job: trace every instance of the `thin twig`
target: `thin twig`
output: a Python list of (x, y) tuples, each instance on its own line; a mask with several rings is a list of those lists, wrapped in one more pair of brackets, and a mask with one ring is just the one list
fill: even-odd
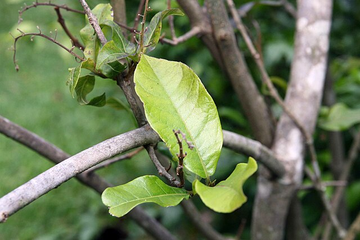
[(140, 52), (142, 53), (145, 47), (144, 45), (144, 41), (145, 25), (146, 19), (148, 8), (148, 4), (149, 0), (145, 0), (145, 7), (144, 12), (141, 23), (140, 41), (139, 45), (140, 47)]
[(134, 42), (136, 38), (135, 34), (137, 34), (138, 26), (138, 25), (140, 21), (141, 14), (143, 11), (144, 6), (145, 4), (145, 0), (141, 0), (139, 4), (138, 8), (134, 21), (134, 25), (133, 27), (134, 31), (131, 37), (131, 42)]
[(201, 33), (201, 29), (198, 27), (193, 27), (190, 31), (181, 36), (176, 38), (176, 37), (172, 39), (161, 38), (160, 41), (160, 42), (165, 43), (171, 45), (178, 45), (178, 44), (186, 41), (192, 37), (197, 35), (197, 34)]
[(92, 26), (102, 45), (105, 45), (107, 42), (107, 40), (104, 34), (101, 29), (97, 19), (95, 15), (93, 14), (86, 1), (84, 0), (79, 0), (84, 9), (86, 15), (87, 15), (89, 22)]
[[(182, 140), (184, 140), (186, 141), (189, 147), (189, 149), (193, 149), (194, 147), (192, 144), (187, 141), (186, 140), (186, 135), (179, 130), (176, 130), (178, 131), (173, 130), (175, 136), (177, 140), (178, 146), (179, 144), (179, 153), (177, 154), (176, 155), (178, 159), (178, 165), (176, 169), (176, 173), (180, 180), (181, 186), (184, 186), (185, 181), (184, 178), (184, 174), (183, 169), (184, 165), (183, 164), (184, 159), (187, 155), (186, 151), (184, 154), (183, 149)], [(179, 134), (183, 135), (182, 136), (182, 139), (181, 141), (178, 135)]]
[(85, 12), (83, 11), (78, 10), (70, 8), (66, 5), (65, 4), (63, 5), (54, 4), (50, 2), (48, 2), (40, 3), (36, 1), (37, 2), (32, 2), (34, 3), (28, 6), (23, 7), (19, 12), (19, 17), (18, 24), (20, 24), (21, 23), (23, 19), (22, 18), (22, 14), (26, 11), (32, 8), (35, 8), (39, 6), (48, 6), (55, 7), (63, 9), (67, 11), (76, 13), (85, 14)]
[(18, 29), (18, 31), (22, 34), (19, 36), (14, 38), (14, 42), (13, 49), (14, 52), (13, 57), (13, 63), (14, 61), (16, 71), (19, 71), (19, 67), (17, 63), (16, 56), (17, 49), (16, 45), (18, 40), (23, 37), (30, 36), (31, 36), (31, 41), (35, 35), (46, 39), (54, 43), (62, 48), (79, 60), (84, 61), (85, 59), (74, 52), (73, 53), (73, 48), (71, 49), (68, 48), (63, 45), (54, 38), (48, 36), (41, 33), (41, 31), (38, 33), (25, 33)]
[(172, 186), (181, 187), (182, 187), (180, 182), (173, 176), (169, 173), (168, 173), (164, 167), (160, 162), (157, 157), (155, 153), (155, 150), (153, 145), (149, 145), (144, 148), (148, 151), (148, 153), (150, 158), (154, 164), (160, 176), (166, 177)]
[[(347, 181), (323, 181), (322, 184), (325, 188), (328, 187), (345, 187), (347, 185)], [(315, 187), (312, 183), (311, 185), (303, 185), (298, 189), (301, 190), (309, 190), (316, 189), (316, 185)]]
[[(176, 38), (175, 30), (174, 25), (174, 19), (173, 15), (170, 15), (168, 18), (170, 30), (171, 32), (172, 39), (175, 40)], [(167, 9), (171, 9), (171, 0), (168, 0), (167, 3)]]
[(360, 231), (360, 213), (359, 213), (356, 218), (351, 225), (346, 235), (343, 239), (344, 240), (351, 240), (355, 239), (357, 235)]
[(212, 240), (226, 240), (226, 238), (221, 235), (210, 225), (205, 221), (203, 219), (200, 213), (196, 208), (192, 201), (190, 200), (185, 200), (181, 202), (181, 205), (184, 211), (189, 218), (196, 227), (207, 239)]
[(84, 173), (89, 174), (91, 174), (99, 169), (107, 167), (112, 164), (120, 161), (130, 159), (140, 152), (145, 148), (141, 147), (133, 151), (123, 155), (113, 157), (100, 163), (101, 164), (96, 165), (84, 172)]
[(58, 6), (53, 9), (57, 12), (56, 13), (58, 18), (59, 25), (60, 24), (67, 35), (71, 40), (73, 45), (74, 46), (80, 49), (80, 50), (84, 50), (85, 48), (78, 40), (78, 39), (73, 36), (67, 27), (65, 23), (65, 21), (61, 14), (60, 9)]
[[(339, 178), (339, 181), (346, 181), (348, 178), (350, 174), (353, 165), (358, 155), (359, 148), (360, 144), (360, 133), (359, 131), (356, 135), (352, 144), (349, 151), (347, 160), (344, 162), (346, 163), (341, 174)], [(345, 186), (339, 186), (335, 191), (335, 192), (331, 201), (332, 207), (334, 212), (337, 212), (338, 209), (345, 189)], [(329, 239), (331, 231), (331, 224), (327, 223), (326, 222), (325, 229), (323, 232), (323, 238), (324, 240)]]

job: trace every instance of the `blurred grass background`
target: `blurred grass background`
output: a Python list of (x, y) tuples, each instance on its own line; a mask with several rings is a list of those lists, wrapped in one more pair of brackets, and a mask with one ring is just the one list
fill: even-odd
[[(19, 36), (18, 28), (27, 33), (38, 32), (37, 25), (45, 35), (54, 35), (54, 29), (58, 29), (57, 40), (63, 43), (70, 48), (71, 44), (57, 22), (55, 11), (50, 7), (38, 7), (29, 10), (22, 15), (23, 21), (18, 25), (18, 12), (25, 4), (30, 5), (34, 1), (4, 0), (0, 9), (0, 38), (0, 67), (2, 75), (0, 79), (0, 115), (46, 139), (70, 154), (74, 154), (106, 139), (134, 128), (131, 116), (124, 111), (118, 111), (108, 107), (100, 108), (79, 105), (76, 100), (72, 98), (66, 85), (69, 67), (74, 67), (78, 64), (72, 56), (49, 41), (38, 37), (31, 41), (30, 37), (19, 39), (17, 46), (17, 62), (21, 70), (16, 73), (13, 61), (13, 39), (9, 32), (14, 36)], [(143, 231), (125, 217), (121, 222), (109, 215), (98, 194), (72, 179), (34, 202), (9, 218), (5, 224), (0, 224), (0, 240), (13, 239), (35, 239), (40, 240), (63, 239), (95, 239), (106, 228), (113, 226), (117, 229), (120, 222), (131, 239), (144, 239)], [(0, 134), (0, 196), (4, 195), (54, 165), (32, 151)], [(113, 184), (124, 183), (144, 174), (155, 174), (154, 168), (144, 152), (133, 158), (97, 172)], [(166, 227), (179, 230), (178, 223), (184, 217), (179, 207), (162, 209), (153, 205), (145, 206), (151, 215), (164, 220)], [(110, 96), (125, 99), (114, 81), (97, 79), (93, 96), (105, 92)], [(84, 21), (83, 15), (61, 11), (69, 29), (75, 34), (83, 27)], [(183, 45), (170, 51), (168, 45), (153, 54), (161, 56), (168, 52), (168, 59), (178, 60), (187, 55), (188, 50)], [(245, 159), (240, 156), (235, 162), (220, 164), (218, 172), (228, 172), (238, 162)], [(205, 70), (203, 64), (199, 64), (198, 58), (194, 58), (191, 65), (196, 71), (211, 75), (212, 71)], [(222, 84), (209, 85), (210, 93), (221, 96)], [(81, 9), (77, 1), (55, 1), (56, 4), (66, 4), (70, 7)], [(152, 9), (166, 9), (165, 1), (153, 1)], [(206, 59), (205, 64), (212, 60), (209, 53), (201, 48), (202, 55), (196, 56)], [(195, 50), (200, 40), (190, 40), (190, 50)], [(137, 3), (127, 5), (131, 13), (136, 11)], [(91, 7), (95, 6), (97, 1), (87, 1)], [(232, 159), (233, 153), (225, 152), (226, 157)], [(185, 224), (184, 228), (193, 229), (189, 224)], [(183, 25), (187, 24), (187, 19), (182, 18)], [(218, 73), (213, 72), (212, 77), (218, 77)], [(198, 238), (195, 234), (194, 239)]]

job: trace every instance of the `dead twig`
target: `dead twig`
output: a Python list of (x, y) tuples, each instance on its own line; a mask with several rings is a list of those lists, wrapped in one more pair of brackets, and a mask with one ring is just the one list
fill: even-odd
[(20, 24), (21, 23), (23, 19), (22, 18), (23, 13), (28, 10), (32, 8), (35, 8), (39, 6), (46, 6), (55, 7), (61, 9), (63, 9), (67, 11), (76, 13), (85, 14), (85, 12), (83, 11), (78, 10), (70, 8), (67, 5), (63, 4), (65, 5), (54, 4), (50, 2), (38, 3), (40, 2), (35, 1), (34, 3), (28, 6), (23, 7), (18, 13), (19, 13), (19, 17), (18, 24)]
[(80, 50), (84, 50), (85, 48), (78, 40), (78, 39), (73, 36), (67, 27), (65, 23), (65, 21), (61, 14), (59, 5), (58, 7), (57, 5), (54, 9), (56, 12), (58, 19), (59, 24), (60, 24), (67, 35), (71, 40), (73, 45), (74, 46), (80, 49)]
[(169, 173), (167, 171), (164, 167), (160, 162), (155, 153), (155, 150), (153, 145), (149, 145), (144, 148), (148, 151), (148, 153), (150, 158), (154, 164), (160, 176), (162, 176), (166, 178), (170, 183), (170, 185), (178, 187), (182, 187), (181, 183), (173, 176)]
[(70, 49), (66, 47), (55, 39), (55, 37), (53, 38), (46, 35), (42, 34), (39, 27), (38, 26), (39, 32), (40, 33), (25, 33), (19, 29), (17, 29), (21, 34), (20, 36), (16, 37), (14, 37), (14, 41), (13, 50), (14, 51), (13, 58), (13, 63), (14, 61), (16, 71), (19, 71), (19, 67), (17, 63), (16, 57), (17, 49), (16, 45), (18, 40), (22, 38), (27, 36), (31, 36), (31, 41), (33, 41), (34, 36), (38, 36), (46, 39), (54, 43), (62, 48), (68, 52), (72, 55), (77, 59), (81, 61), (84, 61), (85, 59), (74, 52), (73, 51), (74, 47)]

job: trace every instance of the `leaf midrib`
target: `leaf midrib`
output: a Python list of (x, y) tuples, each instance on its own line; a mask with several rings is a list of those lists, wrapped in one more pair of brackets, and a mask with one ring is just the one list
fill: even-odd
[[(209, 179), (208, 170), (207, 172), (206, 166), (204, 163), (203, 159), (200, 155), (197, 147), (197, 143), (194, 141), (192, 140), (194, 139), (192, 134), (189, 130), (186, 124), (185, 124), (184, 124), (187, 131), (190, 135), (193, 144), (194, 144), (196, 151), (197, 154), (200, 160), (201, 165), (205, 173), (206, 179)], [(160, 79), (156, 72), (153, 70), (152, 66), (148, 60), (146, 58), (146, 60), (150, 67), (151, 65), (151, 70), (157, 78), (158, 82), (160, 83), (162, 82), (158, 80)], [(176, 111), (178, 115), (184, 123), (185, 123), (185, 121), (179, 113), (178, 110), (177, 106), (176, 108), (173, 101), (171, 101), (171, 103)], [(171, 100), (173, 100), (170, 95), (163, 86), (163, 84), (159, 84), (164, 91)], [(181, 63), (177, 63), (177, 66), (180, 67), (182, 75), (181, 82), (183, 78), (183, 70), (180, 64)], [(199, 98), (198, 96), (196, 100), (200, 99)]]

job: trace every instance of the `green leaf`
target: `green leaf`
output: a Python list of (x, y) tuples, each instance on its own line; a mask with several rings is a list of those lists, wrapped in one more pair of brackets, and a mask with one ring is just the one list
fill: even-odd
[(188, 145), (184, 143), (184, 149), (188, 154), (184, 160), (184, 164), (185, 168), (203, 178), (208, 178), (214, 174), (222, 146), (223, 139), (221, 126), (216, 106), (211, 97), (204, 87), (197, 75), (188, 67), (181, 63), (158, 59), (143, 55), (134, 73), (135, 89), (140, 98), (144, 104), (146, 116), (152, 128), (156, 131), (166, 144), (174, 157), (180, 151), (173, 130), (181, 130), (186, 136), (187, 140), (191, 142), (195, 147), (193, 150), (188, 149)]
[(151, 175), (149, 176), (143, 176), (136, 179), (130, 182), (120, 186), (107, 188), (102, 195), (102, 200), (105, 205), (109, 207), (109, 213), (114, 216), (121, 217), (128, 213), (132, 209), (138, 205), (144, 203), (152, 202), (157, 204), (163, 207), (174, 206), (180, 203), (184, 199), (189, 199), (189, 194), (183, 189), (168, 186), (157, 177)]
[(86, 75), (84, 76), (79, 78), (77, 85), (76, 84), (75, 90), (77, 97), (77, 101), (82, 105), (89, 105), (101, 107), (105, 105), (106, 103), (106, 97), (104, 92), (102, 95), (96, 97), (89, 101), (86, 100), (86, 96), (94, 89), (95, 81), (95, 77), (92, 75)]
[(360, 123), (360, 109), (349, 109), (345, 104), (341, 103), (338, 103), (331, 107), (331, 108), (328, 114), (325, 118), (320, 119), (319, 123), (320, 127), (326, 130), (333, 131), (340, 131), (345, 130), (349, 128), (355, 124)]
[(247, 199), (243, 192), (242, 187), (244, 183), (252, 174), (256, 172), (257, 168), (257, 164), (255, 160), (250, 157), (248, 163), (239, 163), (236, 167), (232, 174), (225, 180), (220, 182), (214, 187), (210, 187), (205, 185), (198, 180), (193, 183), (193, 187), (194, 191), (198, 194), (206, 206), (212, 209), (217, 212), (228, 213), (233, 211), (240, 207), (245, 203)]
[(123, 71), (126, 67), (125, 65), (119, 62), (119, 60), (123, 59), (129, 55), (120, 51), (122, 50), (120, 48), (116, 46), (115, 42), (112, 40), (108, 42), (100, 49), (97, 58), (96, 70), (99, 71), (107, 77), (109, 78), (113, 78)]
[(78, 82), (80, 76), (81, 70), (81, 64), (80, 66), (73, 68), (69, 68), (69, 76), (68, 80), (66, 84), (69, 85), (70, 92), (73, 98), (75, 95), (75, 88)]
[(182, 16), (185, 14), (179, 9), (170, 9), (159, 12), (151, 19), (149, 26), (148, 26), (146, 31), (144, 34), (144, 45), (147, 50), (146, 52), (152, 51), (154, 49), (158, 42), (161, 34), (162, 24), (162, 20), (168, 16), (173, 15), (178, 15)]
[[(95, 71), (95, 64), (97, 57), (98, 52), (100, 47), (100, 43), (95, 32), (93, 28), (89, 22), (87, 16), (85, 16), (86, 23), (87, 23), (85, 27), (80, 30), (80, 36), (85, 46), (84, 53), (85, 59), (89, 59), (88, 64), (87, 63), (86, 68), (92, 71)], [(112, 20), (111, 13), (112, 13), (110, 4), (98, 4), (91, 12), (95, 15), (97, 19), (99, 24), (102, 24), (107, 21)]]

